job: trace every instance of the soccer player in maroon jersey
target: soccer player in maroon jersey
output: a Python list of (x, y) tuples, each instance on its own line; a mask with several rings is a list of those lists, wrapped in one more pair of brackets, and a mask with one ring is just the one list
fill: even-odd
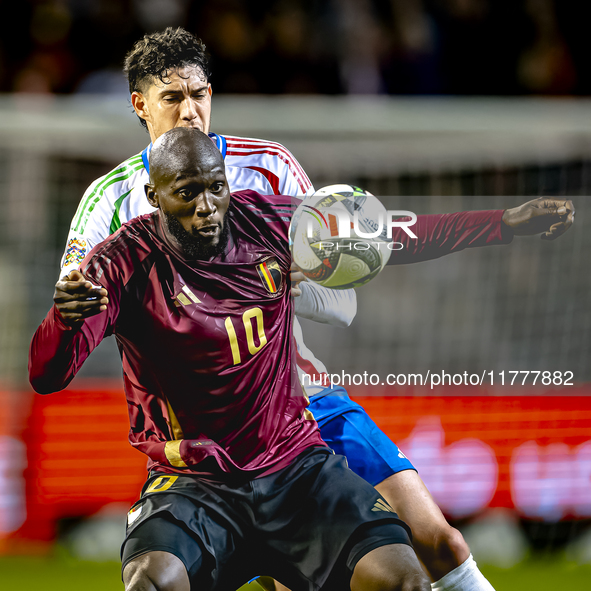
[[(459, 531), (449, 526), (409, 461), (399, 457), (397, 448), (373, 423), (362, 408), (350, 401), (344, 390), (332, 390), (332, 397), (313, 396), (314, 416), (318, 418), (324, 438), (347, 455), (351, 468), (376, 486), (381, 493), (413, 527), (417, 552), (433, 580), (443, 578), (455, 581), (460, 577), (482, 578), (473, 561), (469, 560), (469, 549)], [(174, 126), (185, 125), (208, 131), (210, 123), (211, 89), (207, 77), (207, 65), (202, 44), (186, 31), (168, 29), (160, 33), (148, 35), (135, 46), (126, 59), (126, 67), (132, 88), (132, 102), (140, 119), (148, 126), (152, 140)], [(226, 157), (227, 175), (234, 187), (254, 188), (261, 192), (268, 182), (273, 191), (294, 194), (312, 191), (311, 185), (297, 161), (280, 145), (262, 140), (223, 137), (211, 134)], [(105, 226), (101, 240), (127, 220), (150, 209), (143, 197), (143, 185), (147, 176), (147, 149), (128, 166), (118, 167), (116, 178), (111, 175), (89, 188), (90, 201), (79, 210), (86, 226), (86, 235), (76, 228), (73, 251), (66, 251), (64, 263), (72, 262), (74, 269), (87, 251), (79, 248), (80, 244), (90, 245), (89, 233), (101, 219)], [(431, 258), (471, 245), (500, 242), (502, 212), (491, 212), (476, 219), (475, 214), (458, 214), (444, 219), (420, 217), (421, 235), (426, 241), (406, 246), (422, 250), (422, 257)], [(349, 438), (345, 451), (342, 435), (344, 415), (350, 419), (355, 415), (361, 421), (355, 425), (363, 434), (364, 446), (360, 438)], [(86, 300), (80, 285), (74, 282), (59, 282), (63, 293), (72, 287), (85, 305), (95, 306), (96, 302)], [(490, 588), (482, 579), (479, 584), (464, 582), (458, 587), (464, 591)], [(551, 233), (555, 236), (568, 226), (569, 213)], [(467, 239), (458, 242), (458, 237), (471, 226), (472, 242)], [(322, 402), (339, 401), (339, 408), (322, 409)], [(438, 232), (444, 239), (438, 244), (428, 232)], [(522, 210), (528, 216), (537, 209), (530, 204)], [(270, 153), (277, 150), (277, 157), (265, 156), (262, 162), (261, 150)], [(156, 70), (146, 69), (146, 63), (152, 68), (164, 67), (151, 79)], [(484, 242), (475, 235), (479, 232), (488, 237)], [(551, 210), (536, 206), (545, 216)], [(418, 252), (413, 252), (412, 262), (419, 260)], [(375, 464), (386, 466), (384, 470), (374, 469)], [(394, 262), (404, 262), (399, 256)], [(509, 224), (511, 215), (504, 220)]]
[[(384, 588), (429, 589), (428, 583), (410, 546), (408, 532), (379, 494), (326, 448), (308, 411), (293, 367), (292, 309), (287, 281), (291, 261), (287, 246), (288, 220), (295, 206), (290, 199), (243, 191), (230, 198), (220, 151), (199, 131), (176, 128), (158, 140), (152, 155), (152, 182), (146, 194), (158, 211), (133, 220), (104, 242), (95, 247), (72, 277), (85, 292), (94, 282), (94, 299), (81, 309), (79, 299), (60, 296), (31, 341), (30, 380), (37, 391), (45, 393), (64, 388), (103, 336), (114, 332), (121, 350), (133, 445), (148, 455), (151, 472), (141, 499), (129, 512), (127, 537), (123, 549), (124, 580), (128, 589), (231, 588), (260, 573), (267, 573), (295, 590), (350, 584), (353, 590), (377, 584)], [(479, 212), (423, 217), (420, 241), (402, 257), (402, 263), (464, 248), (509, 241), (514, 233), (561, 232), (568, 204), (542, 199), (505, 212)]]
[[(138, 115), (146, 121), (153, 139), (176, 125), (190, 125), (205, 131), (209, 129), (211, 90), (208, 84), (206, 62), (202, 61), (198, 41), (185, 31), (179, 29), (146, 36), (127, 57), (126, 66), (134, 71), (141, 93), (136, 92), (132, 98)], [(434, 580), (446, 575), (466, 577), (466, 568), (471, 569), (470, 578), (481, 576), (473, 562), (468, 560), (469, 550), (459, 531), (449, 526), (408, 460), (398, 460), (398, 450), (372, 423), (364, 433), (389, 444), (388, 453), (368, 455), (368, 448), (353, 440), (346, 452), (351, 467), (377, 486), (381, 493), (411, 524), (415, 533), (415, 546), (423, 563)], [(408, 262), (416, 262), (421, 257), (432, 258), (473, 245), (502, 243), (501, 211), (477, 214), (459, 214), (444, 218), (419, 216), (420, 235), (424, 242), (408, 244), (413, 250)], [(287, 182), (287, 171), (281, 174), (267, 163), (261, 172), (260, 163), (251, 161), (261, 144), (271, 144), (260, 140), (249, 140), (257, 149), (249, 150), (234, 137), (226, 159), (228, 178), (232, 169), (233, 183), (250, 175), (248, 183), (243, 186), (263, 191), (261, 183), (267, 178), (281, 178), (280, 188), (284, 193), (296, 182)], [(313, 397), (314, 415), (320, 420), (325, 440), (337, 433), (331, 445), (341, 445), (338, 434), (342, 430), (338, 412), (352, 418), (354, 409), (363, 422), (358, 427), (369, 424), (371, 420), (362, 409), (351, 401), (345, 396), (331, 396), (330, 400), (349, 402), (341, 411), (331, 407), (326, 416), (320, 414), (321, 397)], [(140, 195), (135, 206), (122, 207), (113, 218), (124, 222), (123, 212), (131, 219), (139, 211), (149, 211), (148, 202), (143, 200), (143, 178), (138, 178), (137, 184), (126, 186), (109, 183), (108, 190), (114, 192), (113, 201), (118, 203), (131, 186)], [(157, 76), (152, 80), (144, 69), (144, 61), (148, 61), (152, 67), (160, 63), (169, 65), (165, 86)], [(59, 282), (63, 293), (72, 287), (83, 300), (76, 305), (96, 306), (98, 300), (86, 300), (81, 286), (75, 282)], [(541, 206), (539, 201), (535, 209), (530, 203), (522, 209), (525, 216), (532, 216), (536, 211), (544, 216), (551, 212), (552, 203)], [(387, 471), (372, 479), (366, 476), (377, 459), (386, 464)], [(93, 215), (100, 219), (104, 216), (101, 208), (109, 194), (98, 203), (88, 203)], [(554, 221), (559, 225), (552, 231), (553, 237), (568, 227), (568, 214)], [(134, 176), (147, 175), (147, 168), (135, 162)], [(504, 220), (509, 225), (516, 214), (513, 209)], [(106, 229), (119, 227), (109, 218), (106, 223)], [(473, 585), (467, 584), (458, 587), (466, 591), (476, 589)], [(310, 187), (302, 170), (304, 185), (298, 192)], [(443, 238), (439, 243), (433, 237), (437, 233)], [(218, 146), (224, 151), (223, 144), (217, 135)], [(168, 87), (171, 96), (161, 94)], [(183, 55), (186, 61), (173, 61)], [(405, 262), (399, 257), (390, 262)], [(280, 164), (280, 157), (272, 165)], [(238, 165), (238, 160), (249, 161)], [(394, 468), (392, 460), (399, 462)]]
[(82, 316), (74, 301), (63, 301), (52, 308), (32, 339), (29, 366), (31, 383), (38, 392), (47, 393), (65, 388), (87, 357), (106, 334), (115, 334), (121, 354), (133, 445), (148, 455), (150, 474), (141, 498), (128, 514), (127, 536), (122, 549), (124, 582), (128, 590), (234, 589), (262, 572), (298, 591), (329, 588), (429, 590), (429, 583), (410, 545), (410, 531), (372, 486), (348, 469), (343, 457), (334, 455), (322, 440), (297, 380), (292, 329), (293, 307), (288, 283), (291, 261), (288, 245), (288, 224), (294, 208), (291, 199), (243, 191), (230, 196), (221, 154), (207, 136), (196, 130), (177, 128), (166, 133), (155, 143), (151, 157), (151, 182), (145, 193), (157, 211), (134, 219), (90, 252), (74, 275), (86, 289), (91, 282), (96, 298)]

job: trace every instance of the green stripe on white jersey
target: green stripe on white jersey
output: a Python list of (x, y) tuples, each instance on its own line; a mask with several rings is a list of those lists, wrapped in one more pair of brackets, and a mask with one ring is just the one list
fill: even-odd
[(105, 190), (115, 183), (124, 181), (143, 168), (143, 163), (141, 153), (125, 161), (115, 169), (97, 181), (91, 188), (82, 200), (74, 217), (72, 228), (75, 232), (83, 233), (89, 217), (96, 205), (104, 196)]
[(109, 234), (112, 234), (118, 230), (121, 226), (120, 216), (119, 213), (123, 202), (131, 193), (132, 189), (131, 189), (120, 196), (115, 202), (115, 208), (111, 222), (109, 230)]

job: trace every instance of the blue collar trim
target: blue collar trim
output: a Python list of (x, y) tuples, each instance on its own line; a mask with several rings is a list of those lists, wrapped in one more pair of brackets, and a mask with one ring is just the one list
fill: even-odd
[(143, 163), (145, 168), (149, 175), (149, 157), (152, 147), (152, 143), (150, 143), (142, 152), (141, 154)]
[[(226, 156), (227, 146), (227, 142), (225, 137), (211, 132), (208, 135), (216, 144), (221, 153), (224, 160)], [(143, 163), (146, 170), (149, 175), (149, 156), (152, 149), (152, 143), (150, 143), (141, 153)]]
[(226, 159), (227, 144), (226, 137), (211, 132), (207, 135), (215, 142), (217, 147), (221, 153), (223, 158)]

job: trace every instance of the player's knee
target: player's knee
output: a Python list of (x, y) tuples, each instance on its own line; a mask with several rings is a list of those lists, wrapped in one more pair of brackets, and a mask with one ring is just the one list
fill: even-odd
[[(373, 577), (371, 581), (367, 581), (363, 586), (358, 587), (358, 589), (377, 591), (431, 591), (431, 586), (424, 573), (419, 570), (414, 570), (411, 572), (396, 572), (392, 571), (384, 576), (379, 576)], [(351, 591), (358, 591), (352, 583)]]
[(413, 571), (396, 576), (395, 578), (383, 581), (382, 585), (378, 589), (381, 591), (431, 591), (431, 585), (422, 571)]
[(400, 587), (401, 591), (431, 591), (431, 584), (422, 572), (420, 573), (414, 573), (406, 576), (402, 582)]
[(190, 587), (187, 573), (182, 561), (172, 554), (161, 552), (149, 552), (129, 562), (124, 569), (123, 576), (126, 591), (189, 591)]
[(360, 559), (354, 570), (351, 585), (351, 591), (431, 591), (431, 586), (411, 547), (400, 544), (395, 544), (375, 549)]
[(454, 568), (463, 563), (469, 556), (470, 552), (469, 548), (460, 531), (450, 526), (440, 531), (435, 540), (434, 548), (440, 560), (444, 561)]

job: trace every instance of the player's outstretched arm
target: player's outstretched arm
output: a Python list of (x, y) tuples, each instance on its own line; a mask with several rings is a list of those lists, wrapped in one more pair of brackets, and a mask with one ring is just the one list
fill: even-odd
[(106, 310), (109, 301), (106, 289), (92, 285), (79, 270), (74, 270), (56, 282), (54, 294), (54, 303), (64, 323), (71, 326), (81, 323), (85, 319)]
[(468, 211), (449, 214), (417, 215), (417, 223), (412, 228), (418, 239), (410, 238), (401, 228), (394, 228), (392, 235), (393, 241), (403, 245), (401, 249), (392, 252), (387, 265), (405, 264), (431, 260), (469, 248), (510, 243), (515, 235), (529, 235), (542, 234), (542, 239), (553, 240), (565, 232), (573, 224), (575, 211), (571, 200), (555, 197), (540, 197), (508, 210)]
[(508, 209), (503, 214), (502, 221), (517, 235), (522, 236), (540, 234), (543, 240), (554, 240), (566, 232), (574, 222), (575, 210), (572, 201), (557, 197), (541, 197), (525, 203), (517, 207)]

